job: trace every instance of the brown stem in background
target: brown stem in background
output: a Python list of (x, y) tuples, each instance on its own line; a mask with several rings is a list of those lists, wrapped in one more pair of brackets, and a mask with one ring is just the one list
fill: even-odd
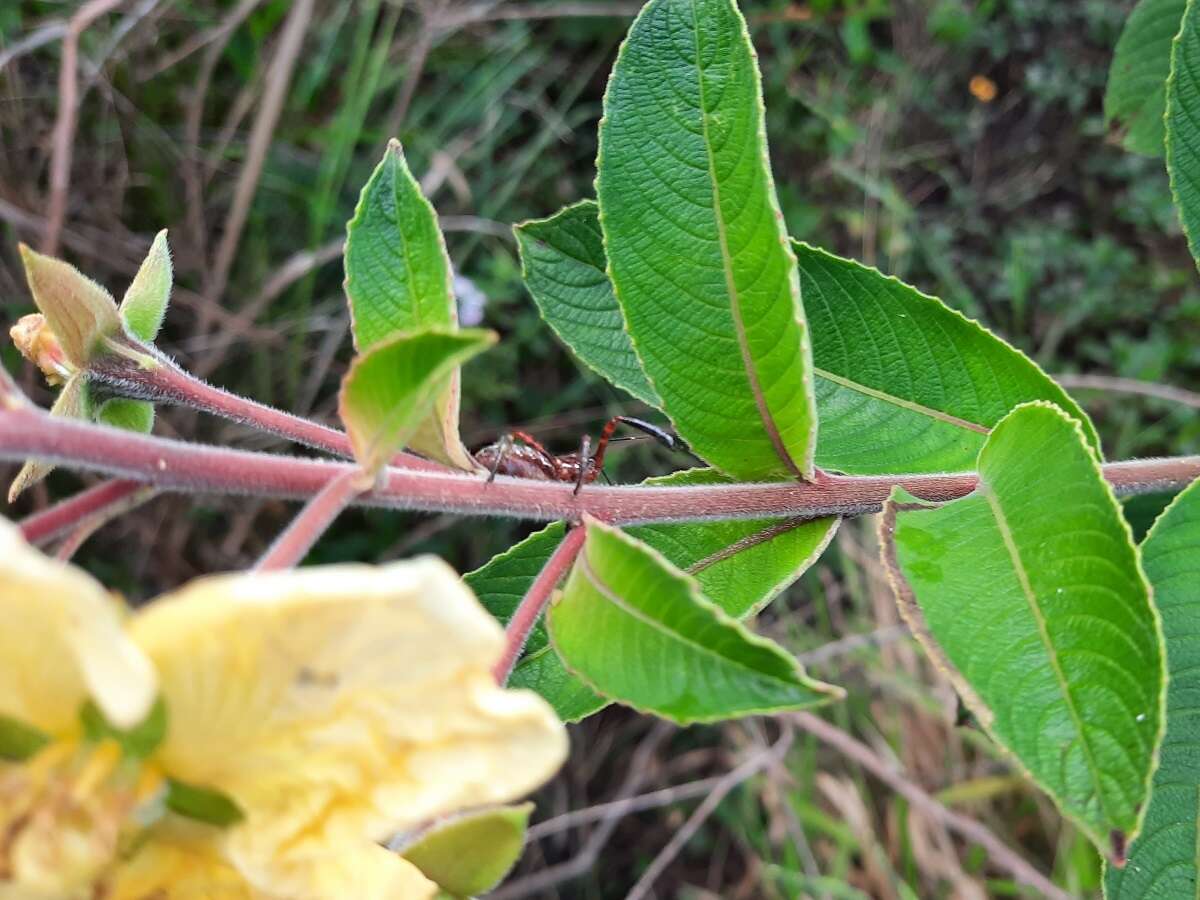
[(1055, 885), (981, 823), (946, 807), (869, 748), (849, 734), (815, 715), (802, 712), (787, 717), (805, 731), (829, 746), (841, 756), (858, 764), (907, 800), (910, 805), (921, 814), (983, 848), (996, 866), (1006, 871), (1019, 883), (1029, 886), (1051, 900), (1071, 900), (1071, 896)]
[(577, 557), (583, 545), (586, 533), (583, 527), (575, 527), (570, 529), (548, 559), (509, 620), (505, 633), (505, 652), (493, 670), (496, 681), (502, 686), (506, 683), (523, 649), (534, 626), (545, 610), (557, 585)]
[(74, 138), (78, 109), (78, 53), (80, 37), (93, 21), (121, 5), (122, 0), (89, 0), (69, 20), (63, 42), (58, 84), (58, 107), (54, 129), (50, 173), (50, 191), (47, 206), (47, 221), (40, 247), (42, 253), (56, 256), (67, 207)]

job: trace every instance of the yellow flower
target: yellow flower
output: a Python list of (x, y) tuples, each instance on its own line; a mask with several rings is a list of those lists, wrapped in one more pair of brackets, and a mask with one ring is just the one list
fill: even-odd
[(377, 567), (354, 565), (204, 578), (127, 616), (90, 576), (29, 549), (10, 525), (0, 521), (0, 754), (0, 831), (0, 898), (103, 897), (109, 900), (188, 898), (424, 898), (437, 890), (415, 867), (378, 845), (389, 836), (456, 809), (511, 800), (537, 787), (559, 767), (566, 753), (565, 731), (546, 704), (531, 693), (498, 689), (489, 671), (503, 649), (500, 629), (445, 563), (429, 558)]

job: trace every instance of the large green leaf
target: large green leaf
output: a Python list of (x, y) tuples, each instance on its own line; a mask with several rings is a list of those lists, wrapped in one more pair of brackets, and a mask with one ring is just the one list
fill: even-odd
[[(354, 342), (360, 353), (396, 335), (429, 328), (452, 329), (457, 325), (451, 266), (435, 212), (410, 171), (398, 140), (390, 141), (383, 158), (362, 191), (353, 217), (348, 224), (344, 263), (346, 275), (345, 290), (349, 304)], [(458, 468), (472, 470), (475, 466), (459, 437), (459, 378), (455, 372), (436, 400), (429, 416), (420, 424), (410, 443), (413, 450)]]
[(532, 802), (518, 805), (491, 807), (463, 812), (435, 823), (412, 842), (399, 850), (399, 854), (418, 868), (424, 875), (453, 896), (465, 898), (483, 894), (494, 888), (507, 874), (519, 858), (524, 848), (529, 816), (533, 808)]
[(731, 0), (651, 0), (637, 18), (619, 55), (605, 96), (596, 187), (611, 279), (641, 363), (676, 428), (698, 454), (727, 473), (745, 479), (806, 476), (812, 472), (816, 417), (812, 394), (810, 354), (793, 254), (785, 232), (768, 163), (759, 75), (745, 22)]
[(1166, 88), (1166, 155), (1171, 187), (1193, 257), (1200, 263), (1200, 4), (1195, 0), (1188, 0), (1179, 31), (1173, 42), (1171, 54), (1171, 71)]
[(554, 601), (546, 617), (553, 644), (569, 668), (604, 696), (682, 723), (710, 721), (744, 715), (810, 708), (843, 695), (839, 688), (810, 679), (795, 660), (774, 643), (754, 635), (701, 594), (698, 583), (646, 545), (613, 527), (588, 519), (586, 543), (560, 595)]
[(1187, 0), (1140, 0), (1129, 16), (1116, 46), (1109, 74), (1104, 103), (1105, 118), (1111, 127), (1118, 129), (1122, 145), (1130, 151), (1151, 156), (1161, 156), (1164, 151), (1165, 86), (1170, 70), (1172, 40), (1178, 31)]
[(1137, 832), (1163, 725), (1164, 665), (1160, 627), (1128, 528), (1078, 424), (1052, 405), (1038, 403), (1021, 406), (998, 423), (978, 459), (979, 487), (968, 497), (936, 507), (893, 497), (884, 513), (885, 554), (903, 614), (934, 659), (944, 666), (979, 721), (1096, 844), (1119, 860), (1127, 839)]
[(1200, 480), (1181, 493), (1158, 519), (1142, 545), (1142, 562), (1153, 589), (1155, 602), (1162, 619), (1168, 662), (1167, 725), (1141, 836), (1132, 844), (1127, 865), (1122, 870), (1109, 866), (1105, 880), (1105, 896), (1119, 900), (1147, 900), (1151, 898), (1195, 898), (1200, 895), (1200, 861), (1197, 856), (1198, 836), (1197, 821), (1200, 816), (1200, 768), (1197, 764), (1197, 750), (1200, 746), (1200, 617)]
[[(1082, 423), (1091, 446), (1100, 448), (1096, 433), (1085, 413), (1057, 384), (1021, 352), (943, 303), (875, 270), (798, 242), (794, 243), (813, 342), (815, 392), (821, 424), (815, 462), (823, 467), (852, 473), (927, 472), (970, 469), (990, 427), (1019, 402), (1050, 400)], [(597, 206), (584, 200), (537, 224), (537, 240), (524, 235), (526, 279), (545, 319), (582, 359), (607, 378), (632, 392), (627, 373), (640, 370), (637, 356), (622, 325), (615, 296), (607, 282), (598, 281), (605, 265), (601, 249), (591, 243), (586, 270), (568, 278), (580, 265), (584, 235), (598, 231)]]
[(798, 242), (795, 246), (813, 339), (817, 399), (821, 422), (817, 461), (822, 467), (858, 474), (970, 470), (991, 428), (1018, 403), (1037, 400), (1052, 401), (1082, 424), (1090, 446), (1099, 453), (1099, 440), (1088, 418), (1069, 396), (1025, 355), (938, 300), (876, 270)]
[(581, 201), (546, 219), (529, 221), (514, 227), (520, 251), (524, 280), (544, 319), (583, 362), (613, 383), (644, 402), (656, 407), (660, 405), (659, 397), (646, 378), (627, 332), (606, 271), (607, 265), (595, 201)]
[(399, 334), (375, 345), (355, 359), (343, 382), (339, 398), (339, 414), (345, 426), (357, 460), (366, 472), (373, 475), (382, 469), (393, 455), (407, 443), (447, 382), (465, 361), (493, 344), (496, 339), (495, 333), (479, 330), (421, 331), (409, 334)]
[[(658, 551), (677, 568), (692, 572), (705, 596), (731, 616), (743, 618), (759, 610), (791, 583), (819, 557), (835, 533), (838, 519), (823, 519), (801, 524), (771, 520), (633, 526), (626, 532)], [(490, 612), (505, 624), (563, 536), (563, 525), (557, 522), (523, 540), (463, 578)], [(606, 706), (607, 702), (564, 668), (561, 660), (550, 645), (543, 623), (536, 625), (508, 682), (513, 686), (533, 689), (547, 699), (564, 721), (576, 721)], [(687, 484), (718, 483), (729, 480), (713, 470), (691, 470), (649, 480), (649, 484)], [(737, 554), (722, 558), (722, 552), (737, 548)]]

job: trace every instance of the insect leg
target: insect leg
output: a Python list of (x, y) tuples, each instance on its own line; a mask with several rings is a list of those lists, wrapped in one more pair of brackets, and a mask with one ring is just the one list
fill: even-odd
[[(580, 449), (578, 455), (578, 469), (576, 479), (576, 483), (573, 494), (578, 496), (587, 478), (589, 469), (594, 472), (600, 471), (595, 467), (589, 465), (589, 459), (591, 442), (589, 436), (584, 434), (581, 439)], [(595, 466), (599, 466), (600, 460), (599, 453), (595, 461)]]
[(512, 435), (506, 434), (500, 437), (496, 444), (496, 450), (495, 457), (490, 467), (489, 473), (486, 483), (491, 484), (495, 479), (501, 466), (512, 450), (513, 444)]

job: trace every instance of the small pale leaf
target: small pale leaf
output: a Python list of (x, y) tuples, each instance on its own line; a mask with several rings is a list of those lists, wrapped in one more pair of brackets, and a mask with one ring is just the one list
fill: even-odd
[(115, 302), (107, 291), (66, 262), (40, 254), (21, 243), (19, 248), (34, 301), (55, 336), (67, 359), (77, 368), (85, 368), (103, 339), (120, 335), (124, 329)]
[(711, 721), (745, 715), (809, 708), (842, 696), (842, 690), (809, 678), (798, 663), (774, 643), (753, 634), (702, 595), (695, 580), (671, 566), (659, 553), (618, 530), (589, 518), (587, 540), (565, 586), (548, 613), (548, 627), (555, 647), (570, 669), (600, 693), (625, 704), (682, 723)]
[(495, 343), (495, 333), (479, 330), (423, 331), (396, 335), (372, 347), (355, 360), (343, 382), (339, 400), (339, 413), (348, 432), (355, 456), (366, 472), (373, 476), (381, 470), (392, 456), (406, 444), (448, 381), (465, 361)]
[(147, 434), (152, 431), (155, 419), (155, 408), (153, 402), (120, 398), (110, 398), (103, 403), (96, 412), (96, 420), (100, 423), (130, 431)]
[(886, 507), (882, 534), (887, 564), (902, 612), (934, 660), (944, 668), (984, 728), (1106, 855), (1121, 861), (1126, 841), (1137, 833), (1163, 726), (1164, 661), (1159, 623), (1127, 524), (1078, 423), (1050, 404), (1022, 404), (998, 424), (978, 457), (979, 487), (970, 496), (936, 507), (895, 495)]
[(400, 851), (400, 855), (417, 867), (428, 878), (453, 896), (465, 898), (483, 894), (495, 887), (513, 867), (524, 849), (528, 820), (533, 808), (532, 802), (518, 805), (487, 808), (467, 812), (436, 822)]
[(147, 255), (126, 292), (119, 309), (122, 318), (129, 332), (140, 341), (152, 343), (157, 336), (167, 309), (173, 282), (172, 264), (166, 230), (162, 230), (156, 236)]

